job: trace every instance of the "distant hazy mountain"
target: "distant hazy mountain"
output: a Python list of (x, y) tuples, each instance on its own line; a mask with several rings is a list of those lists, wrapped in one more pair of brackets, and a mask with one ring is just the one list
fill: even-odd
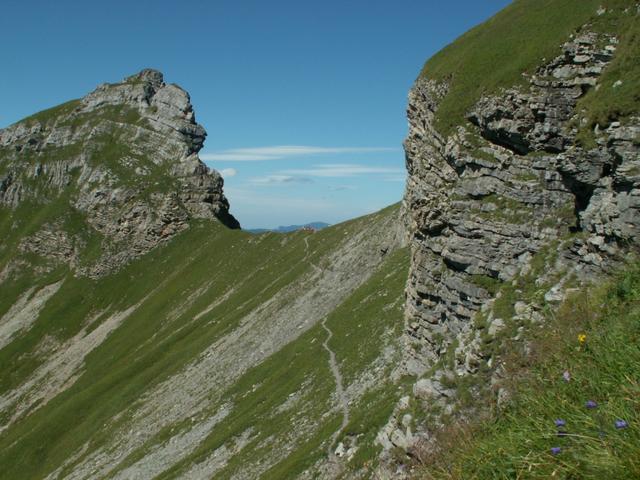
[(324, 222), (312, 222), (302, 225), (298, 225), (280, 226), (276, 228), (272, 229), (261, 228), (257, 229), (249, 229), (245, 231), (253, 233), (259, 233), (272, 232), (285, 233), (299, 230), (304, 228), (308, 228), (316, 230), (321, 230), (331, 225)]

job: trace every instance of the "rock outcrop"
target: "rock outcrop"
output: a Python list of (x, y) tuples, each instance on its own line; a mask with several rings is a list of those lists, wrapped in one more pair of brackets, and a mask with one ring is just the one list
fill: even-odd
[[(144, 253), (187, 227), (190, 219), (218, 219), (231, 228), (238, 228), (239, 224), (229, 212), (229, 205), (223, 193), (223, 178), (209, 168), (197, 157), (206, 136), (204, 128), (196, 122), (189, 95), (177, 85), (165, 84), (161, 72), (147, 69), (116, 84), (104, 84), (83, 98), (39, 113), (0, 131), (0, 205), (12, 209), (19, 215), (33, 205), (50, 210), (48, 222), (20, 242), (20, 250), (68, 262), (77, 270), (91, 276), (98, 276), (116, 269), (131, 259)], [(99, 243), (99, 259), (87, 263), (79, 253), (92, 241)], [(68, 209), (78, 214), (86, 225), (82, 235), (69, 229)]]
[[(405, 370), (419, 377), (414, 396), (450, 415), (456, 400), (456, 389), (443, 388), (440, 379), (450, 378), (449, 384), (481, 372), (489, 373), (484, 388), (499, 384), (500, 362), (490, 345), (499, 335), (512, 335), (509, 339), (521, 340), (524, 326), (541, 321), (542, 304), (561, 301), (566, 289), (611, 268), (640, 237), (640, 117), (631, 117), (594, 131), (595, 145), (586, 148), (576, 139), (582, 120), (577, 101), (591, 88), (598, 88), (598, 78), (616, 52), (617, 38), (587, 31), (567, 41), (562, 54), (527, 77), (529, 87), (506, 89), (495, 95), (481, 97), (468, 114), (467, 121), (446, 137), (440, 134), (434, 125), (438, 107), (448, 90), (448, 84), (420, 77), (410, 92), (408, 109), (409, 133), (405, 141), (406, 162), (409, 175), (404, 202), (412, 250), (412, 262), (406, 294)], [(499, 391), (499, 402), (506, 392)]]

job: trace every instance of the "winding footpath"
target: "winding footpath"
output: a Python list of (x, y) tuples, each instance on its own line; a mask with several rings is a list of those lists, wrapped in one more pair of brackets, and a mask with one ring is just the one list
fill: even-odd
[[(329, 458), (335, 461), (336, 457), (333, 446), (341, 433), (346, 427), (350, 420), (350, 416), (348, 400), (345, 390), (343, 386), (343, 381), (336, 358), (335, 354), (329, 345), (333, 333), (326, 324), (328, 316), (325, 317), (320, 324), (327, 333), (327, 337), (322, 345), (329, 355), (329, 366), (336, 384), (336, 393), (343, 416), (340, 428), (334, 432), (328, 447)], [(309, 260), (310, 251), (309, 253), (308, 237), (304, 237), (304, 241), (306, 252), (304, 260), (309, 262), (312, 267), (318, 272), (322, 273), (322, 269)]]
[(329, 457), (333, 459), (335, 455), (333, 447), (338, 437), (349, 423), (350, 417), (348, 401), (343, 385), (342, 377), (336, 360), (335, 354), (328, 345), (333, 335), (332, 331), (326, 326), (326, 322), (327, 316), (321, 323), (328, 335), (326, 339), (323, 343), (323, 346), (329, 354), (329, 366), (335, 380), (336, 386), (336, 392), (341, 408), (343, 415), (341, 426), (333, 435), (328, 448)]

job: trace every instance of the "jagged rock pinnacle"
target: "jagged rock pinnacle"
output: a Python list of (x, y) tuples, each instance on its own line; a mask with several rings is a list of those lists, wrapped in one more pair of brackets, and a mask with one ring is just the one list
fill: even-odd
[[(110, 241), (110, 251), (104, 251), (101, 260), (87, 273), (97, 275), (111, 271), (188, 227), (189, 218), (217, 219), (231, 228), (239, 228), (239, 223), (229, 212), (229, 204), (223, 193), (223, 180), (219, 173), (207, 167), (198, 156), (206, 137), (206, 130), (197, 123), (188, 93), (177, 85), (165, 83), (161, 71), (145, 69), (117, 83), (100, 85), (85, 97), (37, 114), (0, 131), (0, 161), (4, 167), (0, 179), (0, 203), (17, 209), (24, 201), (49, 202), (55, 196), (69, 193), (71, 207), (83, 213), (89, 225)], [(31, 240), (27, 239), (24, 249), (50, 256), (59, 256), (56, 252), (65, 251), (65, 262), (74, 264), (78, 253), (66, 247), (74, 243), (58, 226), (48, 225), (45, 232), (37, 232)], [(43, 237), (60, 239), (56, 242), (42, 242)]]
[(164, 77), (161, 71), (149, 68), (146, 68), (135, 74), (125, 78), (125, 82), (129, 83), (138, 81), (142, 81), (147, 82), (157, 88), (161, 88), (164, 84)]

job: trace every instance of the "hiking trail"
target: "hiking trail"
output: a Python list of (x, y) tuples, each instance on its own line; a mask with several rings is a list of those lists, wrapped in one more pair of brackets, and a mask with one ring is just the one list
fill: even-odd
[[(343, 418), (339, 429), (335, 431), (331, 439), (328, 449), (329, 458), (334, 461), (336, 456), (333, 447), (336, 441), (339, 436), (349, 423), (350, 419), (349, 405), (347, 396), (343, 386), (343, 381), (336, 358), (335, 354), (328, 344), (333, 336), (333, 333), (326, 323), (328, 317), (326, 315), (320, 324), (327, 333), (327, 337), (322, 345), (329, 355), (329, 366), (336, 384), (336, 393), (342, 412)], [(310, 252), (309, 253), (308, 237), (304, 237), (304, 241), (306, 252), (305, 258), (314, 269), (318, 272), (322, 272), (322, 269), (313, 263), (309, 258)]]

